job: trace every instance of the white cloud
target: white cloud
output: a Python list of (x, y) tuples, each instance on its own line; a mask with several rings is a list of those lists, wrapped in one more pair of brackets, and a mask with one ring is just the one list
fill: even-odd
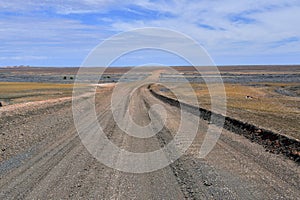
[[(300, 17), (300, 0), (285, 1), (279, 0), (255, 0), (251, 1), (245, 0), (238, 1), (232, 0), (179, 0), (170, 1), (160, 0), (156, 1), (144, 0), (123, 1), (103, 0), (55, 0), (41, 1), (35, 0), (21, 1), (1, 0), (0, 5), (0, 12), (10, 12), (21, 13), (22, 15), (10, 16), (0, 19), (0, 37), (1, 43), (0, 52), (8, 54), (7, 49), (14, 49), (19, 54), (25, 48), (34, 55), (39, 49), (51, 49), (58, 52), (81, 50), (85, 52), (99, 41), (107, 37), (109, 33), (115, 33), (132, 29), (154, 26), (168, 28), (185, 33), (195, 39), (206, 48), (213, 55), (234, 60), (234, 56), (241, 56), (284, 55), (295, 55), (300, 53), (299, 41), (300, 37), (300, 27), (297, 22)], [(78, 19), (68, 18), (69, 14), (86, 14), (93, 13), (99, 16), (99, 21), (106, 24), (85, 24)], [(132, 15), (142, 16), (147, 11), (151, 11), (157, 15), (136, 19), (122, 15), (123, 11)], [(50, 17), (35, 16), (35, 13), (52, 12), (54, 16)], [(118, 12), (121, 16), (108, 16), (112, 10)], [(289, 37), (295, 40), (288, 42)]]
[(41, 60), (49, 58), (45, 56), (10, 56), (8, 57), (0, 57), (0, 60), (8, 60), (6, 59), (13, 60)]
[[(291, 1), (287, 2), (281, 1), (236, 1), (230, 0), (228, 1), (177, 1), (171, 6), (164, 4), (155, 5), (157, 4), (146, 2), (145, 7), (153, 10), (157, 9), (162, 12), (171, 12), (174, 16), (167, 19), (160, 19), (144, 21), (143, 20), (126, 22), (122, 21), (114, 23), (112, 26), (115, 30), (122, 31), (138, 27), (151, 26), (157, 26), (171, 28), (185, 33), (191, 36), (204, 45), (211, 51), (227, 54), (230, 52), (237, 55), (258, 54), (270, 53), (274, 52), (279, 53), (283, 51), (290, 52), (300, 51), (300, 47), (297, 48), (287, 49), (283, 46), (271, 50), (267, 44), (291, 37), (300, 37), (300, 28), (297, 24), (300, 17), (300, 1)], [(239, 23), (232, 22), (229, 16), (234, 16), (241, 19)], [(216, 29), (212, 30), (199, 26), (199, 24), (205, 24)], [(242, 17), (249, 18), (249, 22), (245, 21)]]
[(36, 63), (36, 61), (43, 60), (48, 61), (43, 64), (46, 65), (56, 59), (62, 60), (60, 62), (72, 62), (66, 65), (80, 65), (82, 61), (89, 51), (102, 40), (108, 36), (107, 30), (102, 26), (92, 26), (83, 24), (76, 20), (57, 18), (47, 18), (28, 16), (11, 16), (0, 19), (0, 54), (1, 60), (0, 65), (11, 65), (10, 62), (14, 65), (23, 64), (29, 64)]

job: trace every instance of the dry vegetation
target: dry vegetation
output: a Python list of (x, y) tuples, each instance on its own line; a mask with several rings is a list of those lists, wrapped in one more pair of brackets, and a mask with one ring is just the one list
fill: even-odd
[[(291, 97), (293, 96), (287, 96), (276, 92), (276, 89), (281, 88), (296, 88), (294, 92), (298, 95), (300, 88), (299, 84), (293, 83), (289, 84), (283, 83), (252, 83), (251, 85), (231, 84), (225, 84), (225, 87), (227, 99), (227, 115), (240, 120), (251, 123), (263, 128), (271, 130), (300, 139), (300, 100), (299, 96)], [(210, 95), (205, 84), (192, 84), (193, 89), (194, 89), (199, 101), (200, 107), (210, 109)], [(175, 97), (170, 91), (160, 89), (164, 86), (156, 86), (156, 90), (165, 95)], [(185, 91), (185, 85), (176, 85), (176, 90), (180, 91), (186, 95), (192, 95)]]
[(7, 105), (7, 104), (11, 104), (27, 102), (43, 100), (64, 97), (71, 96), (72, 94), (73, 84), (67, 84), (45, 83), (34, 83), (14, 82), (0, 82), (0, 101)]

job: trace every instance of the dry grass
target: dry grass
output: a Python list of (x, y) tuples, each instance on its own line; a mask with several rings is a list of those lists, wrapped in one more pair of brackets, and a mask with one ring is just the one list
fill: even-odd
[[(264, 128), (273, 130), (274, 131), (300, 139), (300, 98), (287, 96), (275, 92), (276, 88), (299, 86), (299, 84), (291, 83), (292, 84), (282, 83), (252, 83), (256, 86), (250, 86), (238, 84), (225, 84), (225, 88), (227, 100), (227, 115), (237, 119), (251, 123)], [(193, 89), (194, 89), (199, 101), (200, 107), (210, 109), (211, 105), (211, 98), (208, 90), (205, 84), (192, 84)], [(188, 97), (191, 93), (186, 91), (186, 86), (181, 84), (173, 87)], [(166, 91), (161, 92), (160, 88), (163, 86), (156, 86), (156, 90), (168, 95), (174, 97), (173, 93)], [(218, 94), (219, 90), (215, 86), (214, 93)], [(248, 96), (252, 98), (245, 98)]]
[(73, 84), (66, 84), (44, 83), (34, 83), (12, 82), (0, 82), (0, 101), (3, 101), (5, 105), (6, 104), (11, 104), (43, 100), (63, 97), (72, 96)]

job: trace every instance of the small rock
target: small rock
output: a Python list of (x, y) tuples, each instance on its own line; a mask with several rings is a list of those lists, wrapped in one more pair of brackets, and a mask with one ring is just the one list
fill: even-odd
[(206, 186), (211, 186), (213, 184), (207, 181), (205, 181), (202, 183)]
[(4, 152), (6, 149), (5, 148), (1, 148), (2, 151)]
[(175, 172), (174, 170), (174, 174), (177, 178), (178, 174), (176, 171)]
[(260, 129), (259, 129), (255, 132), (260, 133), (263, 131)]
[(0, 102), (0, 107), (4, 106), (3, 105), (1, 101)]

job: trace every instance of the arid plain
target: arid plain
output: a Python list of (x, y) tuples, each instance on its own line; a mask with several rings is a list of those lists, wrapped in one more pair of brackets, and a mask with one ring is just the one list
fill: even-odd
[[(198, 152), (208, 126), (214, 121), (210, 121), (211, 97), (202, 76), (215, 76), (216, 72), (210, 72), (208, 66), (201, 75), (193, 67), (172, 67), (189, 81), (199, 102), (195, 105), (187, 100), (184, 107), (177, 100), (172, 90), (178, 90), (187, 97), (192, 94), (186, 91), (186, 83), (182, 83), (179, 76), (159, 70), (157, 83), (142, 86), (133, 91), (132, 97), (128, 102), (127, 107), (137, 124), (148, 124), (151, 119), (149, 115), (149, 106), (156, 104), (163, 105), (168, 114), (164, 128), (150, 139), (136, 139), (123, 133), (116, 124), (109, 108), (114, 87), (131, 68), (108, 68), (97, 85), (89, 85), (88, 77), (97, 76), (93, 68), (86, 70), (87, 81), (82, 81), (80, 87), (96, 92), (95, 103), (99, 123), (103, 126), (108, 138), (121, 148), (134, 152), (145, 152), (154, 150), (169, 143), (174, 137), (180, 121), (180, 108), (187, 107), (191, 112), (190, 124), (197, 117), (200, 121), (198, 134), (187, 152), (169, 166), (151, 173), (139, 174), (126, 173), (107, 167), (90, 155), (81, 142), (74, 125), (72, 110), (72, 97), (73, 85), (78, 68), (40, 68), (22, 67), (0, 68), (0, 145), (1, 149), (0, 166), (0, 198), (72, 198), (151, 199), (211, 199), (275, 198), (296, 199), (300, 196), (300, 171), (299, 167), (300, 157), (300, 66), (223, 66), (218, 68), (226, 90), (226, 108), (225, 122), (221, 136), (212, 151), (204, 158), (199, 158)], [(134, 82), (152, 75), (151, 69), (148, 73), (127, 77), (125, 81)], [(173, 88), (165, 88), (164, 82), (173, 83)], [(156, 68), (153, 73), (158, 73)], [(86, 97), (82, 97), (83, 103)]]

